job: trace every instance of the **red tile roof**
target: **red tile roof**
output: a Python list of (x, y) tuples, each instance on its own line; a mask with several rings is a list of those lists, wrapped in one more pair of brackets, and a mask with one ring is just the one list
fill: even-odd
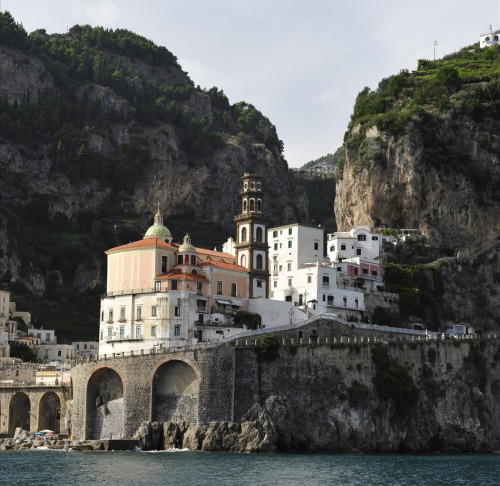
[(233, 263), (229, 263), (221, 261), (213, 260), (207, 260), (198, 264), (198, 266), (202, 267), (207, 266), (214, 266), (219, 268), (223, 268), (240, 271), (247, 272), (248, 270), (244, 267)]
[(107, 254), (111, 252), (127, 249), (137, 248), (156, 247), (160, 247), (173, 250), (175, 251), (177, 249), (175, 247), (161, 239), (155, 238), (146, 238), (141, 240), (140, 240), (116, 247), (110, 249), (104, 252)]
[(156, 279), (166, 279), (185, 280), (189, 280), (205, 282), (209, 282), (209, 280), (203, 275), (198, 274), (184, 273), (179, 269), (173, 269), (168, 272), (157, 276)]

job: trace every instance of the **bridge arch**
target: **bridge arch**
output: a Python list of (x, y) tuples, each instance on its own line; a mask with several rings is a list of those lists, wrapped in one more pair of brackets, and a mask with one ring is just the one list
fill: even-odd
[(9, 421), (8, 432), (10, 436), (13, 436), (17, 427), (21, 427), (25, 430), (30, 431), (31, 421), (31, 402), (29, 396), (24, 392), (20, 391), (12, 395), (9, 405)]
[(60, 433), (61, 405), (60, 397), (53, 391), (48, 391), (42, 395), (39, 401), (38, 412), (38, 430), (44, 430), (46, 429), (54, 431), (56, 433)]
[(173, 356), (158, 363), (154, 368), (151, 377), (151, 421), (158, 421), (178, 420), (196, 424), (198, 420), (198, 400), (200, 377), (197, 367), (188, 360), (184, 358)]
[(89, 377), (87, 382), (86, 397), (86, 418), (85, 435), (87, 439), (119, 439), (123, 437), (124, 414), (124, 381), (119, 370), (111, 366), (105, 365), (94, 370)]

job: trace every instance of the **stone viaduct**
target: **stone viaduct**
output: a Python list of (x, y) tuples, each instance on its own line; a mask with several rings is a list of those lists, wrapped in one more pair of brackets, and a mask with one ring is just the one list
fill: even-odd
[(13, 436), (16, 428), (20, 427), (31, 432), (47, 429), (57, 433), (66, 434), (64, 420), (67, 410), (67, 401), (70, 397), (71, 388), (56, 386), (24, 386), (18, 387), (12, 386), (0, 388), (0, 434), (6, 436)]

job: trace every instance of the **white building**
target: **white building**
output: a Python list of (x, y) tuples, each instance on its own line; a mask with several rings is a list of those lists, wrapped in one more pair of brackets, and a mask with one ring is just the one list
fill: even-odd
[(271, 271), (270, 286), (270, 293), (271, 299), (291, 302), (299, 308), (306, 307), (308, 312), (316, 313), (330, 311), (334, 311), (333, 307), (357, 310), (364, 310), (364, 296), (363, 289), (358, 288), (354, 285), (340, 285), (339, 275), (342, 269), (333, 261), (324, 256), (324, 229), (296, 224), (292, 224), (270, 229), (267, 233), (270, 246), (269, 254)]
[(76, 358), (93, 358), (97, 357), (98, 353), (99, 343), (95, 341), (80, 341), (76, 342), (72, 342), (73, 350), (73, 356)]
[(327, 236), (327, 253), (330, 261), (334, 262), (357, 257), (367, 260), (372, 260), (377, 259), (381, 251), (383, 239), (381, 235), (377, 233), (372, 233), (371, 227), (358, 225), (353, 228), (348, 232), (341, 232), (329, 233)]
[(490, 46), (495, 45), (499, 43), (499, 38), (500, 30), (493, 31), (492, 26), (490, 26), (490, 28), (489, 32), (484, 33), (480, 35), (479, 40), (480, 48), (484, 48)]
[(57, 344), (57, 341), (54, 330), (48, 330), (41, 328), (42, 329), (29, 328), (27, 334), (40, 340), (40, 344), (44, 345)]

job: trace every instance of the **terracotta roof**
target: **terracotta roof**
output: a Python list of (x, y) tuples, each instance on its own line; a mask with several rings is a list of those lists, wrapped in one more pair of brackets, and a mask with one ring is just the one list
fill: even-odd
[(180, 269), (173, 269), (168, 272), (157, 276), (156, 279), (166, 279), (185, 280), (189, 280), (205, 282), (209, 282), (209, 280), (203, 275), (187, 273), (183, 273)]
[(245, 272), (249, 271), (244, 267), (233, 263), (229, 263), (215, 260), (207, 260), (198, 264), (198, 266), (214, 266), (220, 268), (224, 268), (228, 269), (241, 271)]
[(154, 247), (158, 246), (163, 248), (170, 249), (175, 251), (176, 249), (175, 247), (161, 239), (155, 238), (148, 238), (140, 240), (131, 243), (112, 248), (104, 252), (107, 254), (119, 250), (137, 248)]

